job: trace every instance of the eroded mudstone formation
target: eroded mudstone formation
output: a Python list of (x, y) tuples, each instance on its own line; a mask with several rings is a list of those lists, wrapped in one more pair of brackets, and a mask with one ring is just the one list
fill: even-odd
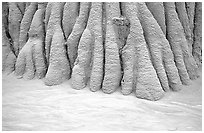
[(69, 59), (71, 69), (73, 68), (75, 60), (77, 57), (77, 51), (80, 38), (83, 33), (83, 31), (84, 31), (87, 24), (90, 8), (91, 3), (89, 2), (81, 2), (80, 4), (80, 8), (79, 15), (76, 21), (71, 33), (67, 39), (67, 52)]
[(153, 65), (156, 71), (162, 87), (164, 91), (169, 91), (169, 87), (174, 90), (178, 90), (180, 87), (181, 81), (180, 83), (178, 72), (175, 65), (173, 55), (170, 49), (170, 46), (164, 35), (161, 30), (161, 29), (158, 24), (155, 20), (151, 14), (147, 9), (147, 8), (144, 3), (139, 3), (139, 17), (144, 33), (146, 42), (149, 49), (152, 62)]
[(32, 20), (35, 13), (37, 9), (37, 2), (32, 2), (27, 8), (27, 9), (23, 16), (20, 27), (20, 31), (19, 42), (19, 50), (21, 50), (23, 46), (24, 46), (28, 39), (28, 34), (27, 34), (29, 31)]
[(176, 7), (176, 10), (180, 21), (183, 27), (186, 39), (188, 44), (189, 49), (189, 53), (190, 51), (192, 54), (192, 49), (193, 39), (191, 35), (190, 22), (187, 14), (186, 7), (184, 2), (177, 2), (175, 3)]
[[(75, 61), (72, 74), (72, 84), (73, 88), (77, 89), (81, 89), (87, 86), (88, 78), (90, 77), (91, 69), (91, 65), (92, 45), (93, 45), (97, 44), (102, 45), (102, 41), (103, 40), (99, 40), (101, 42), (93, 42), (99, 37), (102, 37), (100, 39), (103, 37), (101, 36), (97, 36), (97, 30), (95, 26), (98, 22), (98, 25), (101, 26), (102, 22), (102, 3), (92, 3), (91, 8), (91, 9), (88, 21), (86, 28), (83, 33), (79, 43), (78, 50), (78, 55), (76, 60)], [(91, 79), (91, 90), (94, 89), (93, 91), (96, 90), (92, 85), (93, 81)], [(93, 79), (98, 80), (100, 79), (95, 79), (95, 78)], [(100, 28), (99, 31), (101, 30)], [(93, 75), (96, 76), (98, 75)]]
[[(22, 77), (26, 79), (33, 79), (35, 76), (40, 79), (44, 77), (46, 72), (46, 67), (44, 53), (44, 35), (45, 33), (44, 29), (44, 25), (43, 21), (44, 17), (45, 7), (44, 3), (38, 3), (38, 9), (35, 13), (33, 17), (29, 32), (29, 38), (25, 45), (20, 52), (17, 59), (16, 64), (15, 74), (20, 78)], [(29, 5), (32, 6), (32, 5), (33, 4)]]
[(51, 86), (52, 85), (57, 85), (70, 78), (70, 68), (66, 53), (65, 46), (65, 42), (62, 30), (59, 24), (55, 26), (55, 31), (53, 36), (52, 41), (50, 53), (50, 59), (49, 64), (50, 62), (46, 76), (44, 80), (45, 85)]
[[(47, 10), (51, 10), (51, 12), (47, 19), (50, 19), (48, 20), (45, 19), (45, 20), (47, 24), (45, 24), (46, 26), (46, 30), (45, 45), (46, 59), (48, 60), (46, 60), (49, 66), (50, 47), (51, 48), (52, 41), (55, 30), (56, 25), (60, 25), (61, 28), (62, 16), (63, 11), (63, 7), (65, 3), (66, 2), (56, 2), (51, 4), (52, 7), (49, 8), (52, 8)], [(46, 15), (49, 14), (48, 12)]]
[(66, 40), (72, 31), (74, 25), (79, 14), (78, 15), (79, 11), (79, 2), (67, 2), (64, 6), (63, 14), (62, 25)]
[(195, 18), (194, 22), (195, 22), (193, 33), (194, 33), (194, 37), (193, 50), (193, 55), (195, 59), (197, 64), (200, 66), (202, 65), (202, 3), (198, 2), (196, 2), (195, 9)]
[(105, 3), (96, 3), (92, 5), (95, 5), (94, 12), (93, 20), (92, 24), (93, 28), (91, 29), (94, 37), (94, 43), (92, 47), (92, 58), (91, 67), (90, 84), (90, 90), (93, 91), (97, 91), (101, 88), (103, 80), (104, 60), (104, 46), (105, 28), (105, 24), (102, 23), (105, 22), (106, 11), (102, 10), (105, 8)]
[(8, 74), (14, 71), (16, 76), (19, 78), (29, 79), (38, 78), (43, 80), (47, 86), (58, 85), (70, 79), (72, 88), (79, 90), (88, 87), (93, 92), (101, 90), (103, 92), (109, 94), (119, 90), (124, 95), (128, 95), (134, 93), (136, 97), (149, 100), (158, 100), (162, 98), (167, 91), (178, 91), (183, 88), (183, 85), (188, 85), (198, 77), (198, 68), (202, 66), (202, 3), (196, 2), (145, 2), (53, 2), (4, 2), (2, 10), (2, 41), (3, 53), (2, 70)]
[(162, 88), (158, 78), (155, 70), (152, 64), (150, 54), (147, 47), (143, 33), (142, 27), (138, 17), (138, 10), (137, 3), (124, 3), (125, 5), (126, 13), (127, 17), (129, 20), (131, 25), (130, 28), (130, 33), (127, 39), (127, 44), (130, 43), (129, 45), (133, 45), (135, 46), (136, 58), (134, 72), (136, 77), (135, 84), (135, 91), (136, 97), (141, 98), (143, 98), (151, 100), (157, 100), (161, 98), (164, 94), (164, 92)]
[(152, 14), (157, 22), (161, 28), (164, 34), (166, 35), (166, 23), (165, 18), (164, 7), (162, 2), (146, 2), (146, 4), (149, 10)]
[(130, 31), (130, 24), (129, 20), (125, 17), (123, 16), (119, 16), (121, 17), (114, 17), (113, 19), (113, 23), (115, 34), (117, 41), (118, 48), (119, 52), (121, 69), (122, 76), (121, 85), (121, 90), (122, 94), (126, 95), (130, 94), (133, 90), (134, 72), (134, 50), (135, 50), (133, 45), (126, 45), (126, 41)]
[(18, 7), (16, 3), (11, 2), (10, 4), (9, 2), (9, 14), (8, 18), (9, 24), (8, 23), (9, 33), (13, 42), (14, 53), (16, 57), (17, 56), (19, 52), (19, 43), (20, 27), (21, 21), (23, 17), (23, 15)]

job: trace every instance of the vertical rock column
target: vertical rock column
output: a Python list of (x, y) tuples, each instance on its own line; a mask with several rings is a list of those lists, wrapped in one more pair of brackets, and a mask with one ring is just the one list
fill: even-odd
[[(72, 84), (73, 88), (77, 89), (81, 89), (83, 88), (87, 85), (88, 79), (90, 76), (92, 53), (92, 45), (96, 45), (102, 46), (102, 26), (102, 3), (94, 3), (96, 2), (92, 3), (90, 13), (88, 20), (88, 22), (86, 28), (83, 33), (79, 43), (78, 50), (78, 55), (73, 68), (72, 79)], [(93, 80), (97, 80), (99, 79), (95, 79)], [(100, 76), (103, 74), (101, 73), (100, 72), (101, 75)], [(93, 83), (92, 80), (91, 83)], [(95, 42), (98, 41), (100, 42)], [(99, 54), (101, 53), (96, 53)], [(98, 75), (93, 75), (96, 76)]]
[[(167, 38), (169, 42), (174, 55), (174, 59), (176, 64), (176, 66), (178, 70), (180, 78), (183, 84), (187, 85), (188, 83), (189, 85), (190, 80), (187, 72), (186, 67), (184, 63), (182, 49), (180, 45), (182, 44), (181, 40), (186, 38), (182, 37), (181, 32), (183, 32), (183, 30), (181, 24), (179, 20), (176, 12), (174, 3), (169, 2), (164, 2), (165, 11), (166, 17), (165, 15), (167, 24), (166, 26), (167, 28)], [(187, 43), (186, 44), (187, 46)]]
[(104, 20), (106, 19), (105, 16), (106, 11), (102, 8), (105, 7), (105, 3), (92, 3), (93, 5), (93, 9), (92, 9), (94, 13), (89, 15), (93, 15), (92, 20), (93, 21), (91, 27), (90, 26), (94, 39), (93, 50), (92, 55), (92, 59), (90, 81), (90, 90), (92, 91), (96, 91), (100, 89), (101, 89), (103, 80), (103, 76), (104, 56), (104, 51), (103, 47), (104, 37), (106, 35), (102, 34), (105, 32), (105, 25), (103, 25), (103, 18)]
[(167, 40), (166, 39), (165, 35), (162, 31), (157, 22), (151, 14), (148, 9), (144, 3), (138, 3), (139, 12), (139, 16), (140, 22), (142, 26), (144, 32), (144, 36), (148, 47), (149, 49), (153, 65), (156, 71), (161, 84), (163, 89), (166, 91), (168, 91), (170, 86), (172, 90), (177, 90), (181, 89), (181, 82), (178, 73), (178, 71), (175, 65), (174, 60), (173, 54), (171, 50), (170, 46)]
[(195, 22), (194, 29), (194, 36), (193, 51), (193, 55), (196, 61), (196, 62), (199, 66), (202, 65), (202, 3), (200, 2), (196, 2), (195, 9), (195, 17), (194, 24)]
[(23, 15), (15, 2), (10, 2), (9, 5), (9, 31), (11, 37), (13, 41), (13, 45), (15, 57), (16, 55), (16, 58), (19, 52), (19, 40), (20, 30), (20, 26)]
[(41, 78), (45, 77), (46, 67), (44, 53), (44, 33), (45, 35), (44, 26), (44, 22), (43, 24), (44, 17), (45, 7), (44, 3), (38, 3), (38, 9), (35, 13), (29, 30), (29, 38), (28, 40), (20, 52), (16, 62), (16, 67), (15, 74), (20, 78), (22, 77), (26, 79), (33, 79), (35, 76), (40, 79)]
[[(191, 36), (193, 40), (194, 34), (193, 35), (194, 24), (194, 19), (195, 15), (194, 17), (195, 13), (195, 2), (185, 2), (185, 5), (187, 14), (189, 21), (190, 28), (191, 32)], [(191, 51), (190, 51), (191, 53), (193, 52)]]
[(18, 55), (19, 40), (20, 24), (22, 19), (22, 15), (20, 10), (15, 2), (11, 2), (9, 3), (9, 7), (8, 24), (8, 33), (10, 37), (9, 39), (10, 45), (10, 51), (6, 59), (5, 64), (5, 70), (7, 74), (9, 74), (15, 70), (15, 67), (16, 59)]
[(45, 16), (44, 21), (45, 27), (45, 31), (47, 31), (48, 24), (51, 14), (52, 6), (54, 2), (48, 2), (47, 6), (46, 7)]
[[(131, 93), (133, 90), (134, 72), (134, 51), (135, 53), (134, 45), (129, 45), (129, 42), (127, 45), (126, 41), (129, 34), (129, 30), (130, 26), (129, 20), (124, 16), (120, 16), (121, 17), (117, 17), (113, 18), (114, 29), (117, 41), (120, 56), (121, 68), (122, 73), (121, 88), (121, 92), (123, 95), (127, 95)], [(120, 4), (123, 5), (123, 3)], [(123, 9), (124, 8), (120, 9), (123, 10)], [(124, 13), (122, 14), (124, 15)]]
[(178, 15), (175, 15), (175, 20), (177, 21), (177, 25), (178, 27), (174, 33), (174, 34), (177, 33), (175, 36), (176, 36), (175, 41), (180, 45), (182, 52), (183, 58), (185, 65), (186, 69), (190, 79), (196, 79), (198, 75), (197, 70), (198, 67), (192, 55), (192, 52), (189, 51), (188, 42), (186, 38), (185, 37), (185, 33), (183, 29), (182, 25), (179, 20)]
[(62, 25), (66, 40), (68, 37), (71, 33), (74, 25), (79, 14), (78, 15), (79, 11), (79, 2), (66, 2), (66, 4), (64, 6), (63, 14)]
[(106, 5), (106, 16), (107, 20), (106, 23), (106, 27), (105, 46), (105, 73), (103, 82), (102, 91), (105, 93), (112, 93), (119, 87), (121, 78), (121, 68), (119, 54), (116, 37), (115, 34), (113, 26), (112, 20), (114, 17), (118, 17), (120, 16), (120, 12), (119, 3), (105, 3)]
[(8, 4), (7, 2), (2, 2), (2, 71), (4, 71), (5, 70), (6, 60), (7, 57), (10, 52), (12, 52), (10, 48), (10, 42), (7, 34), (9, 34), (8, 31), (8, 15), (9, 11)]
[(31, 28), (31, 32), (30, 30), (29, 34), (34, 34), (32, 35), (37, 37), (36, 38), (34, 42), (33, 57), (35, 69), (35, 76), (39, 79), (44, 78), (46, 73), (47, 68), (45, 54), (44, 55), (45, 49), (45, 29), (44, 20), (46, 5), (46, 3), (42, 2), (38, 2), (38, 9), (35, 14), (33, 18), (33, 21), (30, 28)]
[(152, 14), (161, 28), (164, 34), (166, 35), (166, 25), (165, 18), (164, 7), (162, 2), (146, 2), (146, 4), (149, 10)]
[[(51, 86), (60, 84), (66, 80), (70, 78), (70, 65), (68, 60), (66, 48), (65, 44), (65, 40), (64, 35), (62, 29), (61, 23), (62, 15), (63, 12), (62, 11), (64, 4), (65, 3), (53, 3), (51, 16), (50, 17), (49, 23), (52, 22), (56, 22), (51, 24), (54, 27), (49, 27), (50, 25), (48, 24), (48, 29), (50, 28), (54, 28), (49, 32), (53, 33), (53, 35), (50, 39), (51, 43), (49, 58), (49, 63), (48, 70), (45, 77), (44, 81), (45, 85)], [(52, 16), (53, 14), (53, 18)]]
[(151, 100), (157, 100), (163, 97), (164, 93), (154, 68), (152, 65), (150, 56), (149, 52), (147, 48), (147, 45), (144, 38), (143, 33), (142, 27), (138, 18), (138, 14), (137, 3), (131, 3), (133, 2), (129, 3), (125, 3), (125, 12), (127, 19), (129, 19), (131, 25), (130, 26), (130, 33), (128, 36), (127, 40), (126, 45), (134, 45), (136, 50), (135, 53), (135, 66), (134, 71), (136, 78), (134, 83), (136, 88), (134, 88), (136, 95), (136, 97)]
[(162, 45), (158, 34), (160, 34), (161, 37), (163, 33), (159, 32), (160, 28), (152, 15), (144, 3), (137, 3), (139, 12), (138, 15), (141, 25), (143, 29), (144, 35), (145, 41), (146, 39), (147, 46), (149, 50), (152, 63), (157, 74), (163, 89), (166, 91), (170, 90), (169, 89), (169, 86), (167, 76), (163, 65), (162, 54)]
[(47, 26), (45, 23), (46, 27), (46, 31), (45, 44), (45, 52), (48, 66), (49, 66), (49, 62), (50, 50), (51, 46), (54, 33), (56, 25), (61, 25), (63, 12), (63, 7), (65, 3), (66, 2), (53, 2), (55, 3), (51, 3), (51, 7), (49, 6), (50, 5), (49, 2), (47, 7), (46, 10), (49, 8), (51, 8), (51, 12), (50, 16), (49, 17), (49, 12), (45, 12), (47, 13), (47, 15), (45, 19), (47, 24), (47, 20), (48, 22)]
[(88, 17), (90, 9), (90, 7), (91, 3), (89, 2), (81, 2), (80, 4), (80, 8), (79, 15), (75, 23), (72, 31), (68, 38), (66, 44), (67, 42), (67, 49), (70, 65), (71, 69), (71, 71), (74, 65), (75, 60), (77, 57), (78, 43), (79, 45), (80, 38), (87, 24)]
[(185, 6), (185, 2), (176, 2), (175, 4), (177, 13), (178, 15), (178, 17), (183, 27), (186, 39), (188, 44), (189, 51), (192, 55), (192, 49), (193, 39), (191, 35), (191, 31), (192, 32), (190, 28), (190, 25), (187, 13)]
[(20, 27), (20, 31), (19, 42), (19, 51), (20, 51), (27, 41), (28, 39), (28, 34), (32, 20), (35, 13), (37, 9), (37, 2), (32, 2), (27, 9), (23, 16)]

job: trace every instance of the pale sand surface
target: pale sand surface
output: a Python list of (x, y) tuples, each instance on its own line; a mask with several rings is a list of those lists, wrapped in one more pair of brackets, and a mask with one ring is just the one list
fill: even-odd
[(71, 81), (70, 80), (60, 85), (51, 87), (45, 86), (42, 80), (36, 80), (38, 79), (31, 80), (17, 79), (13, 74), (6, 76), (8, 75), (3, 74), (2, 79), (2, 129), (5, 130), (61, 130), (202, 130), (202, 82), (201, 77), (194, 81), (192, 85), (184, 88), (178, 92), (170, 92), (166, 93), (165, 97), (158, 101), (154, 102), (136, 98), (134, 94), (127, 96), (123, 96), (118, 89), (118, 91), (112, 94), (105, 94), (100, 91), (93, 93), (87, 88), (80, 90), (73, 90), (70, 85)]

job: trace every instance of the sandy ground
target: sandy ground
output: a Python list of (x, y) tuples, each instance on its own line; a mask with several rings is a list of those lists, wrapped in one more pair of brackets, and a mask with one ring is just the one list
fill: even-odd
[(12, 74), (8, 76), (3, 73), (2, 82), (2, 129), (5, 130), (77, 130), (202, 130), (202, 82), (201, 77), (195, 81), (192, 85), (184, 88), (178, 92), (168, 92), (164, 98), (158, 101), (154, 102), (136, 98), (133, 94), (128, 96), (124, 96), (118, 91), (112, 94), (105, 94), (100, 91), (93, 93), (87, 88), (80, 90), (73, 90), (70, 85), (70, 80), (60, 85), (51, 87), (45, 86), (42, 80), (38, 80), (36, 79), (28, 81), (22, 79), (18, 79)]

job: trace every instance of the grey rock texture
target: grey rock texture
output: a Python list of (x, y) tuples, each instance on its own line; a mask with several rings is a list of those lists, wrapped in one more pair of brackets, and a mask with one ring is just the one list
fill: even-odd
[(184, 30), (185, 35), (188, 45), (189, 49), (189, 53), (190, 51), (192, 54), (192, 49), (193, 39), (191, 33), (192, 33), (191, 31), (189, 19), (187, 14), (186, 7), (184, 2), (176, 2), (175, 4), (177, 13), (180, 21)]
[(90, 73), (89, 66), (90, 68), (91, 56), (91, 46), (93, 43), (93, 41), (91, 33), (89, 29), (85, 29), (80, 40), (78, 50), (78, 55), (76, 61), (75, 61), (72, 73), (72, 87), (75, 89), (84, 89), (82, 88), (86, 87), (88, 79), (88, 74)]
[(35, 78), (42, 79), (47, 86), (58, 85), (69, 80), (73, 89), (78, 89), (89, 88), (92, 92), (101, 91), (108, 94), (118, 91), (125, 96), (134, 93), (136, 97), (153, 101), (161, 99), (167, 91), (178, 91), (190, 84), (198, 77), (198, 68), (202, 66), (202, 2), (3, 2), (2, 15), (2, 71), (9, 74), (14, 71), (17, 78), (31, 79)]
[(147, 6), (149, 10), (152, 14), (161, 28), (164, 34), (166, 35), (166, 25), (165, 16), (163, 2), (146, 2), (146, 6)]
[[(91, 9), (88, 21), (86, 28), (83, 33), (78, 47), (78, 55), (74, 65), (72, 76), (72, 84), (73, 88), (80, 89), (84, 88), (87, 84), (88, 80), (91, 75), (90, 84), (90, 89), (93, 91), (100, 89), (100, 79), (102, 77), (103, 73), (101, 72), (102, 68), (98, 70), (102, 65), (102, 63), (100, 67), (98, 61), (103, 61), (103, 58), (94, 58), (92, 62), (94, 62), (94, 64), (92, 70), (94, 71), (91, 71), (91, 64), (93, 48), (93, 45), (95, 45), (94, 50), (94, 52), (101, 47), (101, 49), (103, 48), (102, 43), (102, 3), (92, 3), (91, 8)], [(99, 57), (104, 54), (99, 52), (95, 53), (95, 57), (99, 55)], [(93, 72), (96, 71), (93, 69), (98, 69), (97, 73)], [(97, 89), (96, 85), (99, 86)], [(97, 29), (95, 29), (99, 27), (101, 28)]]
[(5, 63), (5, 67), (4, 65), (5, 68), (4, 71), (8, 74), (12, 73), (15, 69), (16, 57), (13, 52), (10, 51), (8, 55), (7, 56)]
[(77, 50), (80, 38), (82, 34), (85, 29), (87, 23), (90, 7), (91, 3), (89, 2), (83, 2), (80, 4), (80, 8), (79, 15), (76, 21), (72, 31), (68, 38), (66, 44), (67, 42), (67, 51), (70, 63), (70, 66), (72, 70), (76, 57), (77, 59)]
[[(48, 23), (46, 27), (46, 32), (45, 43), (45, 47), (46, 57), (48, 65), (49, 65), (49, 63), (50, 49), (52, 42), (53, 37), (56, 27), (55, 29), (56, 25), (61, 25), (63, 11), (63, 7), (65, 3), (66, 2), (54, 2), (56, 3), (52, 3), (51, 9), (51, 13), (50, 16), (48, 15), (49, 17)], [(47, 20), (46, 18), (48, 17), (45, 18), (47, 24)], [(48, 5), (49, 7), (49, 2)], [(46, 13), (48, 14), (50, 13)]]
[(79, 9), (79, 2), (66, 2), (66, 4), (64, 6), (63, 15), (62, 24), (63, 30), (66, 38), (66, 40), (72, 31), (74, 25), (79, 14), (78, 15)]
[(51, 86), (53, 85), (57, 85), (61, 83), (70, 78), (70, 70), (69, 63), (67, 58), (65, 46), (65, 42), (62, 30), (60, 25), (59, 24), (55, 26), (55, 31), (53, 36), (51, 48), (50, 55), (50, 64), (44, 80), (45, 85)]
[(120, 15), (119, 3), (105, 3), (106, 5), (106, 27), (105, 46), (105, 67), (103, 83), (102, 87), (102, 91), (105, 93), (113, 93), (119, 86), (121, 78), (121, 67), (120, 63), (119, 52), (117, 44), (117, 42), (113, 26), (112, 22), (112, 18), (117, 17), (121, 16)]
[(125, 3), (126, 15), (129, 20), (131, 25), (130, 29), (130, 33), (127, 40), (127, 44), (130, 43), (129, 45), (134, 45), (136, 49), (136, 60), (134, 72), (136, 77), (135, 83), (134, 83), (136, 87), (135, 90), (136, 97), (146, 99), (153, 100), (157, 100), (163, 97), (164, 93), (158, 78), (155, 70), (151, 62), (151, 60), (149, 52), (146, 45), (145, 39), (143, 35), (143, 31), (138, 16), (138, 10), (137, 3)]
[(8, 15), (9, 11), (8, 4), (7, 2), (2, 2), (2, 71), (4, 71), (6, 63), (6, 58), (7, 60), (8, 54), (9, 54), (11, 50), (10, 47), (10, 43), (9, 39), (6, 34), (8, 33), (8, 24), (7, 26), (8, 22)]
[(25, 11), (26, 5), (26, 3), (24, 2), (15, 2), (20, 11), (23, 16)]
[(24, 14), (20, 25), (20, 29), (19, 42), (19, 51), (20, 51), (27, 41), (28, 39), (28, 34), (32, 20), (35, 13), (37, 9), (37, 2), (32, 2), (29, 6)]
[(13, 44), (12, 44), (14, 49), (14, 53), (15, 52), (14, 54), (17, 56), (19, 52), (19, 41), (20, 29), (20, 25), (23, 15), (22, 16), (21, 12), (16, 3), (12, 2), (10, 2), (9, 5), (9, 14), (8, 19), (9, 23), (8, 25), (9, 29), (9, 33), (13, 42)]
[(147, 9), (144, 3), (139, 3), (139, 16), (142, 27), (144, 32), (144, 36), (146, 41), (149, 48), (150, 53), (152, 62), (155, 69), (157, 73), (159, 79), (162, 86), (163, 90), (168, 91), (169, 91), (169, 86), (174, 90), (178, 90), (180, 87), (181, 83), (179, 78), (178, 71), (175, 65), (174, 60), (173, 54), (171, 51), (170, 46), (168, 42), (165, 37), (165, 34), (163, 34), (158, 24), (155, 20), (151, 14)]
[(35, 76), (40, 79), (44, 77), (46, 72), (46, 67), (44, 53), (43, 55), (44, 47), (43, 49), (44, 43), (44, 32), (45, 34), (44, 27), (44, 23), (43, 23), (45, 8), (43, 2), (42, 4), (38, 4), (38, 9), (35, 13), (30, 27), (29, 34), (29, 38), (28, 40), (20, 52), (16, 62), (16, 66), (15, 74), (20, 78), (22, 77), (26, 79), (33, 79)]
[(195, 24), (193, 34), (194, 32), (194, 36), (193, 51), (193, 55), (195, 59), (197, 64), (200, 66), (201, 66), (202, 60), (202, 3), (198, 2), (197, 2), (195, 6), (195, 21), (194, 19)]
[(53, 2), (48, 2), (47, 6), (46, 7), (45, 16), (44, 21), (45, 25), (45, 29), (47, 32), (47, 28), (50, 17), (52, 8)]
[[(190, 27), (191, 31), (191, 35), (193, 39), (194, 34), (193, 36), (194, 22), (195, 8), (195, 2), (185, 2), (186, 11), (188, 16)], [(191, 50), (190, 52), (192, 52)]]
[(132, 93), (133, 89), (134, 75), (134, 52), (135, 50), (133, 45), (129, 45), (129, 43), (128, 42), (126, 46), (126, 44), (127, 38), (129, 34), (130, 30), (130, 24), (129, 20), (125, 17), (123, 16), (119, 16), (121, 17), (115, 17), (113, 18), (113, 22), (114, 30), (117, 41), (118, 48), (119, 52), (121, 69), (122, 76), (121, 85), (121, 92), (123, 95), (127, 95), (131, 93)]
[(104, 45), (103, 47), (104, 37), (105, 36), (103, 33), (105, 29), (105, 25), (103, 25), (103, 20), (105, 20), (105, 17), (106, 11), (103, 11), (104, 6), (105, 8), (105, 3), (92, 3), (93, 8), (91, 10), (92, 20), (90, 20), (91, 23), (87, 25), (91, 28), (90, 29), (94, 37), (94, 43), (92, 47), (92, 58), (90, 80), (90, 90), (93, 91), (98, 91), (100, 88), (101, 90), (103, 80), (104, 60)]
[[(159, 36), (158, 34), (164, 34), (160, 32), (157, 31), (160, 30), (160, 29), (157, 22), (156, 22), (154, 18), (144, 3), (138, 3), (138, 8), (139, 12), (138, 15), (141, 25), (143, 29), (144, 35), (145, 40), (147, 44), (147, 46), (150, 52), (150, 55), (153, 66), (156, 71), (158, 77), (160, 81), (162, 88), (166, 91), (170, 90), (169, 89), (169, 86), (167, 76), (163, 65), (162, 54), (162, 42), (159, 42)], [(158, 37), (156, 36), (158, 35)], [(159, 35), (161, 36), (163, 35)]]
[[(178, 70), (180, 78), (183, 84), (187, 85), (188, 83), (189, 85), (190, 80), (189, 76), (187, 72), (185, 64), (183, 59), (183, 55), (182, 51), (181, 46), (182, 41), (186, 41), (181, 39), (185, 39), (182, 34), (184, 34), (184, 32), (182, 28), (182, 26), (178, 18), (178, 16), (175, 9), (175, 4), (173, 3), (164, 2), (165, 11), (167, 24), (167, 29), (168, 35), (167, 33), (167, 38), (169, 42), (174, 55), (174, 59), (176, 64), (176, 66)], [(180, 35), (180, 36), (177, 35), (181, 34)], [(185, 45), (187, 45), (186, 43)]]

